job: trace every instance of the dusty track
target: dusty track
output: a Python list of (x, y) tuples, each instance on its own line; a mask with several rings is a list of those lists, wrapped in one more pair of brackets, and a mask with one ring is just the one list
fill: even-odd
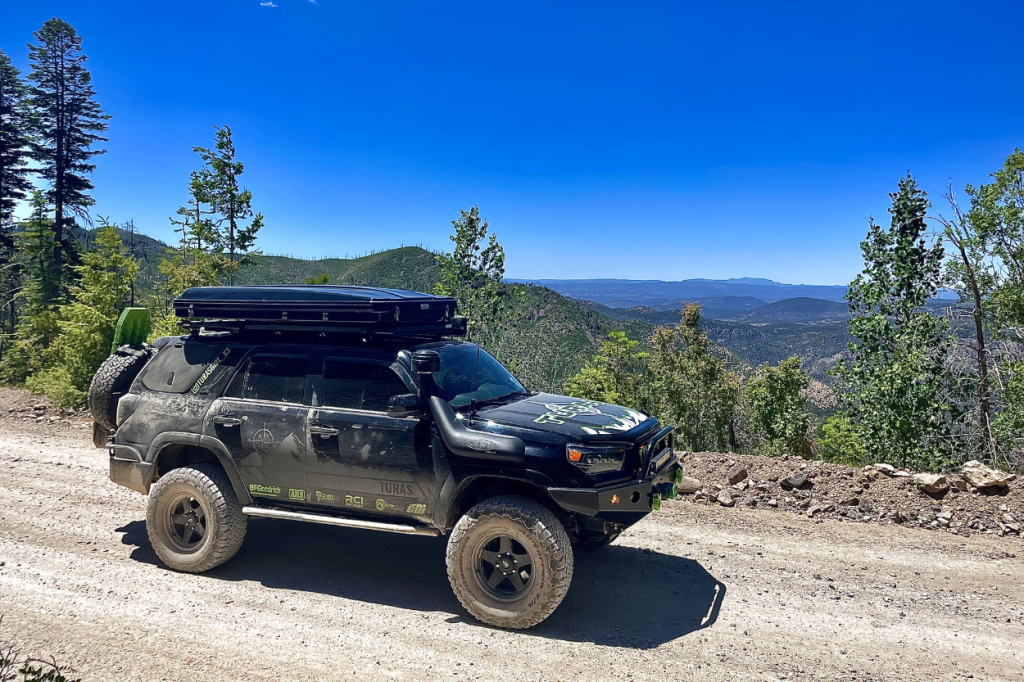
[(30, 652), (72, 664), (85, 680), (426, 680), (787, 679), (874, 680), (986, 679), (1024, 681), (1024, 546), (1019, 539), (956, 536), (913, 529), (821, 521), (775, 513), (671, 503), (605, 549), (577, 556), (576, 574), (566, 601), (548, 621), (528, 632), (506, 632), (485, 627), (468, 617), (453, 596), (444, 571), (444, 539), (416, 538), (268, 520), (250, 521), (247, 542), (235, 560), (204, 576), (176, 574), (159, 566), (143, 528), (145, 498), (108, 482), (106, 452), (92, 449), (86, 427), (0, 419), (0, 613), (5, 615), (1, 636), (14, 640)]

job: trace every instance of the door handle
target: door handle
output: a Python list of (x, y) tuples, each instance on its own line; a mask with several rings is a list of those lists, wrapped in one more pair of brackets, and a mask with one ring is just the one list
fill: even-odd
[(319, 435), (328, 438), (335, 436), (339, 434), (339, 429), (331, 427), (319, 425), (312, 425), (310, 428), (310, 432), (315, 435)]
[(214, 424), (232, 427), (238, 426), (242, 423), (241, 419), (228, 415), (215, 415), (212, 420)]

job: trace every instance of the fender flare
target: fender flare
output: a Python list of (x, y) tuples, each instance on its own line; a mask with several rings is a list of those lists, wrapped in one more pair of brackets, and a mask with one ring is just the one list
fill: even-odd
[[(171, 445), (187, 445), (199, 447), (212, 452), (229, 478), (236, 496), (241, 504), (247, 505), (252, 503), (252, 499), (247, 488), (241, 478), (236, 466), (227, 449), (221, 441), (214, 437), (184, 432), (165, 432), (160, 434), (154, 439), (147, 452), (146, 461), (151, 464), (155, 465), (161, 451)], [(150, 472), (150, 480), (146, 482), (147, 492), (158, 467), (153, 466)]]
[(553, 484), (548, 478), (539, 472), (518, 470), (514, 474), (499, 469), (471, 474), (456, 480), (453, 474), (449, 474), (441, 488), (435, 508), (435, 513), (432, 519), (436, 527), (445, 531), (453, 527), (458, 520), (458, 505), (460, 496), (473, 484), (482, 479), (527, 484), (547, 493), (548, 488)]

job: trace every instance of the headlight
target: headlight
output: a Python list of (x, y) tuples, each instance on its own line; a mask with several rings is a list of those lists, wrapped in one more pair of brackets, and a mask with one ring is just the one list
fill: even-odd
[(597, 474), (605, 472), (621, 470), (626, 454), (625, 448), (621, 447), (589, 446), (579, 445), (568, 445), (567, 450), (567, 458), (572, 463), (588, 474)]

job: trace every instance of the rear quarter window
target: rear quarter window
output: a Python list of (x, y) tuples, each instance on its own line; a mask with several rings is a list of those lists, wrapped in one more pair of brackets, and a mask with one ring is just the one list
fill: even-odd
[(141, 380), (142, 386), (150, 391), (168, 393), (188, 393), (199, 395), (216, 394), (245, 354), (247, 347), (222, 344), (194, 343), (176, 343), (165, 346), (147, 366)]

